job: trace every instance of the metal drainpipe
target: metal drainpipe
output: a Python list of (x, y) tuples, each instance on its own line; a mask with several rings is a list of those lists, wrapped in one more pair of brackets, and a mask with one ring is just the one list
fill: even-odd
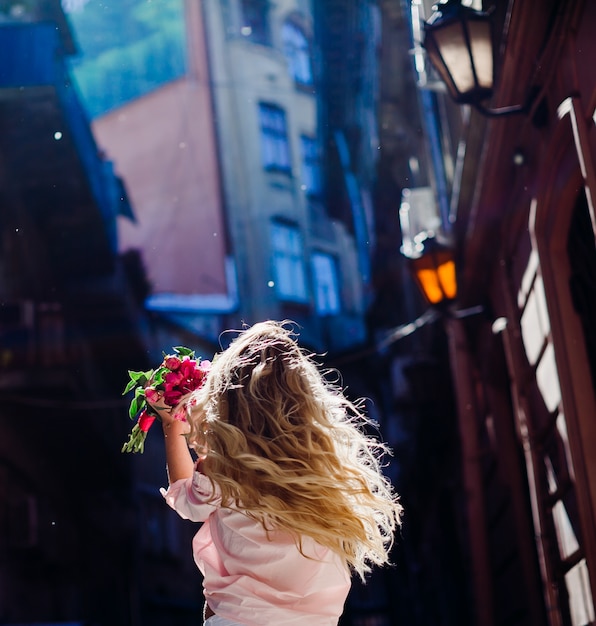
[(481, 458), (478, 433), (479, 429), (477, 404), (474, 386), (474, 376), (467, 341), (461, 320), (448, 316), (445, 321), (445, 329), (447, 334), (452, 373), (454, 381), (461, 446), (462, 472), (464, 482), (466, 514), (468, 527), (475, 606), (475, 623), (484, 626), (493, 626), (494, 620), (492, 585), (487, 534), (486, 516), (484, 503)]

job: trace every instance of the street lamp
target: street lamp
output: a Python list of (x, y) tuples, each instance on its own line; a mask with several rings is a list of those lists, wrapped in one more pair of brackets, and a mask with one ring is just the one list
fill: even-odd
[(534, 93), (530, 95), (526, 104), (493, 109), (486, 108), (482, 103), (492, 96), (494, 87), (495, 67), (493, 32), (493, 25), (489, 13), (476, 10), (462, 4), (461, 0), (448, 0), (433, 6), (433, 13), (424, 26), (424, 39), (423, 46), (426, 50), (430, 61), (444, 82), (452, 99), (458, 104), (470, 104), (486, 116), (495, 117), (527, 112), (532, 102)]
[(421, 243), (422, 250), (418, 255), (409, 258), (410, 267), (414, 278), (423, 295), (429, 304), (435, 306), (443, 306), (453, 301), (457, 295), (457, 284), (454, 258), (452, 250), (446, 245), (438, 241), (436, 237), (430, 237)]
[(399, 215), (402, 238), (401, 252), (408, 260), (410, 272), (428, 303), (435, 307), (451, 303), (457, 297), (457, 285), (453, 250), (443, 232), (440, 219), (437, 213), (433, 190), (429, 187), (410, 189), (403, 189)]
[[(490, 596), (489, 556), (482, 460), (482, 444), (479, 438), (478, 418), (482, 415), (479, 411), (474, 366), (468, 345), (468, 337), (461, 319), (484, 312), (484, 307), (478, 306), (465, 310), (455, 310), (454, 303), (457, 296), (457, 286), (454, 256), (449, 238), (445, 236), (435, 203), (433, 189), (423, 188), (403, 189), (399, 215), (402, 238), (401, 252), (408, 261), (411, 273), (430, 306), (425, 313), (412, 322), (394, 329), (381, 344), (379, 348), (385, 348), (392, 342), (405, 337), (430, 322), (441, 321), (446, 335), (450, 362), (450, 374), (454, 389), (457, 411), (462, 474), (464, 485), (463, 496), (470, 541), (470, 555), (475, 573), (474, 584), (477, 623), (484, 624), (489, 623), (493, 611)], [(433, 349), (430, 354), (437, 356)]]

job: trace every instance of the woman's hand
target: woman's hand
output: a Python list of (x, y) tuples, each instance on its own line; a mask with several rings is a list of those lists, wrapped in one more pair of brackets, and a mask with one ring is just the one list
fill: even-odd
[(152, 402), (147, 401), (151, 408), (157, 412), (161, 419), (164, 435), (168, 476), (170, 484), (180, 479), (190, 477), (194, 470), (195, 462), (190, 453), (185, 435), (190, 431), (190, 426), (185, 418), (186, 401), (184, 400), (173, 408), (167, 406), (163, 399), (163, 394), (159, 393), (158, 398), (152, 398)]
[(186, 404), (184, 400), (175, 407), (170, 407), (165, 404), (163, 397), (163, 393), (159, 392), (157, 396), (153, 401), (146, 400), (150, 407), (159, 415), (165, 435), (172, 434), (187, 434), (190, 430), (190, 426), (185, 418)]

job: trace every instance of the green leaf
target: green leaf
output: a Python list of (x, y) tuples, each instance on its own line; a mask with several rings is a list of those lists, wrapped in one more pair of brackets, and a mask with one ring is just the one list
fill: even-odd
[(135, 371), (129, 370), (128, 372), (130, 379), (122, 395), (126, 395), (130, 391), (137, 386), (144, 387), (151, 379), (154, 374), (154, 370), (144, 371)]
[(143, 380), (147, 380), (153, 372), (151, 371), (146, 372), (142, 371), (135, 371), (129, 370), (128, 372), (131, 380), (143, 385)]
[(173, 349), (175, 353), (181, 356), (188, 356), (192, 359), (194, 358), (195, 354), (194, 350), (191, 349), (183, 346), (177, 346), (179, 347), (174, 347)]
[(133, 389), (137, 384), (136, 380), (130, 380), (126, 386), (122, 394), (123, 395), (125, 395)]
[(145, 399), (144, 395), (139, 395), (135, 394), (135, 396), (132, 400), (129, 407), (129, 415), (130, 419), (134, 419), (143, 407), (145, 403)]
[(164, 381), (165, 375), (170, 371), (165, 367), (159, 367), (161, 368), (157, 369), (153, 377), (153, 382), (152, 380), (153, 385), (157, 387), (159, 385), (163, 383)]

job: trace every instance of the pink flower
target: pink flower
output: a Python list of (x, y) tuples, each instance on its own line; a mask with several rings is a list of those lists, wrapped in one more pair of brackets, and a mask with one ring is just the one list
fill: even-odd
[(159, 393), (156, 388), (150, 386), (145, 388), (145, 396), (148, 402), (153, 403), (154, 403), (158, 402), (159, 398)]
[(138, 421), (138, 425), (140, 430), (145, 433), (147, 432), (156, 418), (156, 416), (150, 414), (144, 409), (139, 416)]

